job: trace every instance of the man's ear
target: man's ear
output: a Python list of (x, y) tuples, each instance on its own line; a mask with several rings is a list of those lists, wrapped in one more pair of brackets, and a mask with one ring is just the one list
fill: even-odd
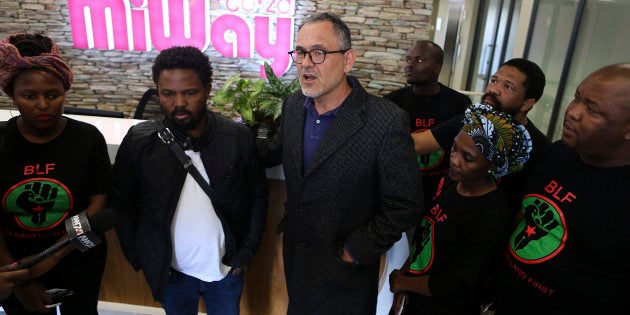
[(356, 53), (352, 48), (345, 53), (344, 54), (345, 62), (344, 71), (347, 75), (348, 74), (354, 65), (356, 58)]
[(536, 102), (537, 101), (533, 98), (529, 98), (524, 100), (520, 110), (522, 111), (520, 112), (528, 113), (533, 107)]
[(441, 72), (442, 66), (443, 65), (435, 65), (433, 69), (433, 72), (436, 78), (439, 78)]
[(205, 88), (206, 92), (206, 96), (208, 97), (210, 96), (212, 87), (212, 83), (208, 83)]

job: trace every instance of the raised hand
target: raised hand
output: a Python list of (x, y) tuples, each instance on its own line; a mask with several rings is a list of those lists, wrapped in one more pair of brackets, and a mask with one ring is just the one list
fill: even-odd
[(525, 248), (530, 241), (537, 240), (549, 234), (551, 230), (557, 227), (559, 224), (554, 218), (554, 212), (549, 204), (537, 199), (532, 203), (525, 207), (525, 225), (522, 231), (515, 236), (514, 247), (517, 250)]
[(46, 212), (50, 210), (54, 205), (56, 197), (59, 189), (49, 184), (38, 182), (34, 182), (25, 185), (25, 191), (19, 195), (15, 203), (26, 212), (32, 214), (31, 221), (35, 226), (40, 227), (46, 220)]

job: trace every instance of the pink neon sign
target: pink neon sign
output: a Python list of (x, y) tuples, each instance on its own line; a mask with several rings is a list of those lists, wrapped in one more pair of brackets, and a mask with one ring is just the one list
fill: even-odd
[[(204, 51), (211, 45), (222, 56), (233, 58), (253, 58), (255, 53), (267, 60), (273, 60), (270, 64), (278, 77), (287, 72), (292, 62), (287, 52), (292, 49), (294, 36), (294, 20), (295, 0), (216, 0), (212, 10), (215, 21), (210, 21), (210, 0), (67, 0), (74, 47), (82, 49), (95, 49), (148, 51), (152, 49), (161, 50), (177, 45), (192, 45)], [(260, 66), (260, 75), (264, 78), (264, 68)]]

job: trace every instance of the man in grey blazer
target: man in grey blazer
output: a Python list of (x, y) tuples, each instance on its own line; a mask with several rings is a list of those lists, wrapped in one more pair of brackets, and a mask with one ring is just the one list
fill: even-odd
[(357, 56), (350, 43), (350, 32), (346, 24), (337, 16), (327, 13), (321, 13), (307, 18), (298, 31), (295, 50), (289, 52), (297, 66), (301, 90), (287, 98), (284, 103), (280, 127), (274, 139), (260, 144), (261, 153), (269, 163), (282, 163), (286, 180), (287, 194), (284, 217), (280, 225), (284, 235), (283, 259), (289, 298), (288, 314), (374, 314), (376, 308), (380, 257), (400, 238), (403, 232), (415, 226), (421, 216), (424, 204), (421, 183), (409, 130), (407, 114), (391, 102), (368, 93), (355, 78), (348, 76)]

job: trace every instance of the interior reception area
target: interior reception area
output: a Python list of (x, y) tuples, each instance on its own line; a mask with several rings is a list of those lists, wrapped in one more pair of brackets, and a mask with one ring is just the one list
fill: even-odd
[[(207, 110), (252, 128), (255, 137), (264, 138), (275, 133), (282, 116), (283, 102), (300, 88), (296, 61), (318, 64), (346, 53), (349, 49), (326, 51), (321, 48), (296, 48), (299, 28), (308, 17), (316, 13), (329, 12), (339, 16), (348, 26), (352, 40), (353, 66), (346, 74), (357, 79), (364, 91), (380, 98), (410, 85), (405, 70), (410, 63), (409, 50), (417, 41), (430, 41), (442, 47), (444, 57), (438, 82), (466, 96), (474, 103), (481, 102), (487, 87), (497, 80), (494, 76), (507, 60), (522, 58), (537, 64), (547, 77), (543, 92), (528, 114), (528, 119), (536, 125), (550, 143), (562, 139), (563, 117), (583, 79), (605, 65), (629, 61), (630, 47), (626, 32), (630, 27), (630, 0), (624, 0), (214, 0), (2, 0), (0, 4), (0, 40), (12, 34), (28, 33), (45, 35), (54, 41), (60, 55), (71, 68), (73, 82), (66, 92), (62, 115), (95, 127), (103, 136), (112, 166), (129, 128), (150, 120), (161, 121), (164, 117), (151, 68), (161, 51), (177, 46), (193, 46), (207, 56), (212, 66), (212, 71)], [(279, 229), (288, 204), (285, 171), (282, 164), (264, 168), (267, 191), (267, 210), (262, 238), (251, 263), (244, 267), (244, 284), (240, 301), (240, 315), (286, 315), (289, 303), (283, 258), (283, 236)], [(105, 232), (106, 260), (98, 298), (98, 307), (100, 315), (166, 315), (161, 303), (156, 301), (142, 271), (135, 271), (125, 255), (115, 229)], [(410, 253), (411, 231), (407, 231), (380, 259), (377, 315), (388, 315), (394, 299), (388, 278), (393, 269), (401, 269)], [(6, 91), (0, 94), (0, 123), (21, 115), (16, 103)], [(260, 94), (278, 92), (271, 104), (259, 99)], [(201, 299), (198, 312), (206, 315), (206, 307)], [(268, 124), (272, 127), (262, 136), (260, 126)], [(322, 61), (316, 63), (317, 51), (323, 52)], [(1, 190), (5, 204), (9, 193)], [(342, 241), (340, 255), (346, 253)]]

